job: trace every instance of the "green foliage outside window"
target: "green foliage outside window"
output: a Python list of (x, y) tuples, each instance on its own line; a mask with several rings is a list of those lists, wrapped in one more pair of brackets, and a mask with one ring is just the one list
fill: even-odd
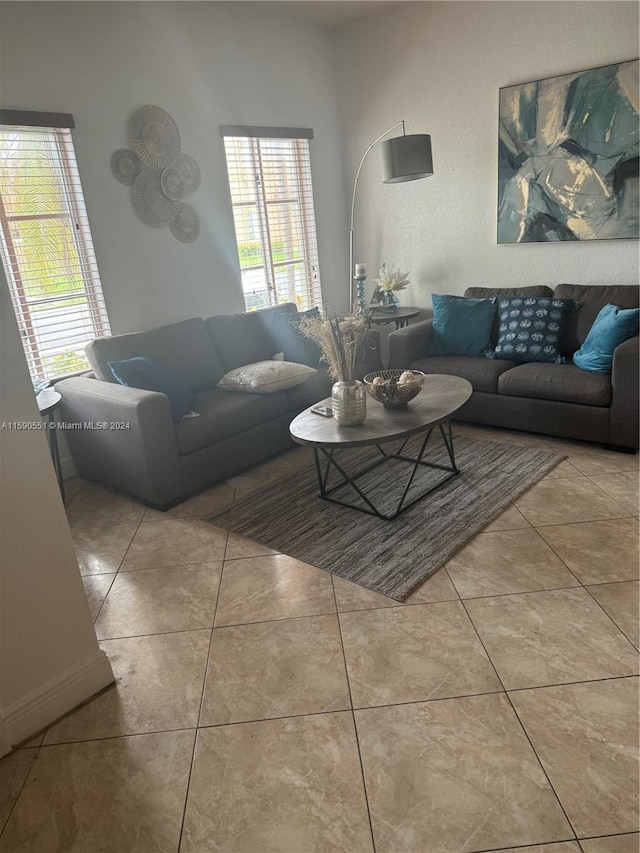
[[(258, 241), (246, 241), (238, 245), (238, 250), (241, 268), (245, 268), (249, 266), (259, 266), (265, 263), (261, 245)], [(288, 259), (285, 253), (285, 247), (283, 242), (277, 242), (272, 244), (271, 250), (273, 262), (276, 263), (284, 261)]]
[(10, 226), (11, 236), (18, 259), (22, 283), (27, 299), (36, 299), (51, 295), (61, 295), (67, 292), (84, 291), (84, 282), (80, 270), (80, 263), (73, 233), (73, 224), (66, 214), (63, 189), (59, 172), (51, 158), (50, 142), (45, 135), (32, 134), (29, 146), (29, 163), (25, 166), (24, 155), (17, 137), (8, 136), (0, 141), (0, 184), (13, 189), (4, 201), (7, 216), (43, 216), (39, 219), (12, 221)]
[(69, 350), (68, 351), (43, 358), (43, 364), (46, 370), (52, 372), (58, 376), (62, 376), (87, 369), (87, 362), (83, 352), (80, 353)]

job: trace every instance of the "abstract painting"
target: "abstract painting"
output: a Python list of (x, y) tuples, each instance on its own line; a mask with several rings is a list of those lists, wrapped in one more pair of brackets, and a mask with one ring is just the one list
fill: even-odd
[(639, 100), (638, 59), (499, 89), (499, 108), (498, 215), (498, 243), (518, 243), (639, 238)]

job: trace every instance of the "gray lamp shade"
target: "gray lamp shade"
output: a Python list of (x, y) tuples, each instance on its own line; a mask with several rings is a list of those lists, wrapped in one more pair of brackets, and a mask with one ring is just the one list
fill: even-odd
[(392, 138), (384, 142), (385, 179), (383, 183), (395, 183), (414, 180), (433, 175), (431, 140), (430, 134), (412, 134)]

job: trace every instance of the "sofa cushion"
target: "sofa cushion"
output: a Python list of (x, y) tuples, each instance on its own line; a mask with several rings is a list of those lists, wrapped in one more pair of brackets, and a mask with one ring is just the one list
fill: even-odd
[(225, 371), (216, 353), (202, 318), (193, 318), (184, 321), (139, 332), (96, 339), (86, 346), (86, 354), (97, 378), (110, 382), (116, 381), (108, 363), (112, 361), (122, 361), (135, 356), (147, 356), (181, 380), (195, 394), (214, 388)]
[(271, 359), (275, 353), (274, 345), (263, 319), (257, 311), (239, 314), (214, 316), (207, 319), (206, 324), (217, 352), (224, 367), (225, 373), (238, 367), (248, 364)]
[(640, 290), (637, 285), (585, 285), (559, 284), (554, 291), (554, 296), (561, 298), (569, 298), (583, 303), (579, 312), (567, 316), (565, 326), (562, 343), (563, 354), (571, 356), (580, 348), (600, 311), (606, 304), (611, 303), (623, 309), (635, 308), (640, 306)]
[(573, 358), (574, 364), (583, 370), (608, 374), (612, 373), (613, 354), (616, 348), (626, 340), (638, 334), (638, 322), (639, 308), (627, 309), (621, 309), (614, 305), (608, 303), (599, 313), (581, 348), (575, 353)]
[(109, 367), (117, 381), (124, 386), (161, 393), (167, 395), (173, 420), (178, 423), (192, 410), (195, 404), (195, 397), (188, 387), (181, 380), (151, 359), (143, 356), (135, 356), (126, 360), (109, 362)]
[(289, 389), (306, 382), (316, 373), (316, 369), (303, 364), (281, 360), (267, 360), (252, 364), (244, 365), (228, 372), (223, 376), (218, 384), (219, 389), (240, 391), (244, 393), (268, 394)]
[(576, 310), (579, 306), (571, 299), (566, 300), (549, 297), (511, 297), (498, 299), (499, 325), (499, 337), (494, 351), (487, 354), (491, 357), (521, 362), (561, 362), (565, 359), (561, 354), (561, 342), (566, 313)]
[(490, 347), (490, 335), (496, 312), (495, 299), (474, 299), (433, 293), (432, 297), (433, 311), (432, 331), (428, 346), (428, 355), (463, 355), (480, 356)]
[(292, 303), (285, 303), (274, 307), (244, 313), (217, 315), (208, 318), (205, 322), (214, 346), (224, 367), (223, 373), (243, 365), (271, 359), (275, 353), (283, 351), (283, 346), (275, 339), (274, 324), (281, 314), (297, 312), (297, 307)]
[(197, 395), (195, 408), (200, 414), (198, 418), (187, 419), (176, 425), (176, 435), (179, 453), (190, 453), (278, 417), (287, 411), (287, 397), (283, 391), (267, 395), (253, 395), (216, 389)]
[(429, 374), (437, 374), (454, 375), (468, 380), (476, 391), (488, 393), (497, 393), (498, 387), (498, 377), (517, 363), (504, 360), (492, 360), (482, 356), (433, 356), (416, 360), (409, 366)]
[(288, 409), (293, 413), (297, 413), (310, 406), (330, 396), (333, 381), (329, 375), (326, 365), (319, 365), (316, 374), (302, 384), (290, 389), (285, 392), (288, 400)]
[(320, 319), (320, 312), (317, 307), (304, 312), (277, 314), (273, 316), (273, 322), (269, 324), (272, 332), (277, 350), (283, 352), (285, 360), (310, 366), (314, 368), (318, 366), (322, 353), (319, 345), (314, 341), (306, 337), (301, 330), (301, 324), (306, 318)]
[(498, 381), (498, 392), (503, 395), (541, 399), (595, 406), (608, 406), (611, 398), (611, 386), (610, 377), (604, 374), (588, 373), (571, 364), (556, 364), (535, 362), (519, 365), (502, 374)]

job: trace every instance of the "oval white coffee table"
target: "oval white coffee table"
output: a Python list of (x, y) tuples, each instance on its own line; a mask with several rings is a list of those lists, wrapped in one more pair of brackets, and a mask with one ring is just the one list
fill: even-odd
[[(392, 520), (459, 473), (456, 463), (450, 421), (453, 416), (471, 396), (472, 386), (467, 380), (453, 376), (433, 374), (426, 376), (423, 390), (403, 409), (387, 409), (371, 398), (367, 399), (367, 417), (363, 423), (354, 427), (339, 426), (332, 418), (325, 418), (310, 411), (316, 406), (331, 406), (331, 399), (324, 400), (303, 411), (290, 423), (290, 435), (295, 442), (313, 448), (321, 498), (388, 520)], [(395, 508), (390, 512), (382, 512), (363, 486), (357, 482), (373, 469), (393, 460), (407, 463), (408, 479)], [(374, 445), (380, 453), (380, 458), (353, 472), (349, 472), (336, 458), (338, 451)], [(411, 486), (421, 465), (448, 472), (449, 476), (407, 500)], [(436, 428), (440, 431), (451, 465), (431, 462), (424, 458), (433, 432)], [(426, 433), (415, 456), (404, 455), (405, 446), (411, 437), (421, 433)], [(337, 497), (335, 493), (348, 487), (354, 490), (365, 505), (360, 506)], [(396, 452), (388, 452), (382, 445), (398, 440), (402, 442)], [(333, 469), (341, 479), (329, 487), (329, 477)]]

